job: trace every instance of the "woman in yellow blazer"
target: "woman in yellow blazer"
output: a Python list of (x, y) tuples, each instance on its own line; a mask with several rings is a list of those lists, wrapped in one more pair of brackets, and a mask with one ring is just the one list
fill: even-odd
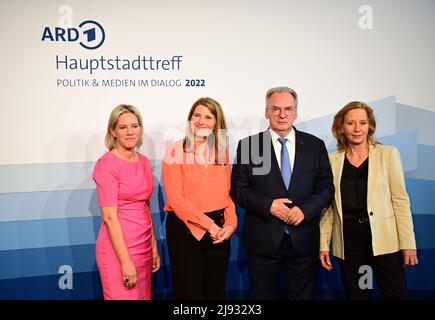
[(333, 255), (338, 258), (342, 278), (348, 299), (368, 299), (368, 289), (360, 281), (365, 269), (361, 266), (370, 266), (383, 298), (390, 299), (403, 299), (407, 298), (406, 281), (403, 266), (412, 266), (418, 263), (409, 198), (406, 191), (403, 171), (398, 150), (394, 147), (381, 145), (374, 138), (376, 123), (372, 109), (364, 102), (354, 101), (349, 103), (335, 115), (332, 128), (333, 135), (337, 140), (337, 152), (330, 154), (330, 162), (334, 177), (335, 193), (332, 205), (326, 210), (320, 221), (320, 251), (319, 256), (322, 266), (331, 271), (332, 266), (329, 254), (331, 238)]

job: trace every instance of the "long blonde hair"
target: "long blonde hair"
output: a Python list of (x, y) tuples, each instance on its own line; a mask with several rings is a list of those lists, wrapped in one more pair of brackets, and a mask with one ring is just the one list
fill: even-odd
[(207, 143), (209, 147), (214, 148), (215, 154), (215, 164), (226, 164), (226, 155), (228, 146), (227, 137), (227, 127), (224, 114), (221, 106), (215, 99), (208, 97), (202, 97), (194, 102), (188, 114), (187, 119), (188, 123), (186, 131), (186, 136), (183, 143), (183, 149), (187, 152), (193, 152), (194, 144), (194, 134), (190, 123), (194, 112), (197, 106), (202, 105), (206, 107), (213, 115), (216, 119), (216, 123), (212, 133), (207, 139)]

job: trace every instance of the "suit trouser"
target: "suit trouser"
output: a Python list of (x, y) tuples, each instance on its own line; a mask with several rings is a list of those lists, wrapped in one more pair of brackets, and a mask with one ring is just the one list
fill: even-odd
[(279, 279), (281, 268), (284, 272), (285, 288), (286, 288), (288, 299), (297, 300), (306, 299), (312, 299), (313, 295), (315, 278), (315, 269), (317, 261), (317, 255), (303, 256), (296, 256), (294, 252), (291, 239), (289, 235), (285, 234), (278, 250), (277, 254), (273, 257), (258, 255), (247, 251), (248, 267), (252, 299), (271, 300), (278, 299)]
[[(384, 299), (407, 299), (407, 294), (405, 274), (402, 264), (402, 256), (400, 251), (393, 253), (373, 256), (371, 231), (369, 222), (364, 223), (360, 223), (356, 221), (350, 221), (344, 223), (344, 252), (345, 260), (339, 259), (342, 278), (348, 298), (354, 300), (368, 299), (370, 291), (366, 288), (368, 283), (366, 278), (370, 275), (367, 270), (371, 270), (379, 289)], [(365, 267), (360, 270), (360, 266), (370, 266), (371, 269)]]
[[(166, 235), (170, 260), (173, 284), (173, 299), (192, 299), (196, 300), (205, 299), (225, 299), (226, 295), (226, 285), (230, 245), (229, 239), (219, 244), (213, 244), (208, 232), (204, 236), (200, 241), (197, 240), (183, 222), (178, 218), (174, 212), (169, 212), (167, 217), (166, 226)], [(218, 219), (223, 222), (223, 209), (210, 215), (213, 220)]]

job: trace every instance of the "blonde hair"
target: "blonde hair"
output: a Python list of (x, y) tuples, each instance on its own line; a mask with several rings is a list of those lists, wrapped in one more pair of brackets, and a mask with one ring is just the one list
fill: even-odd
[(367, 138), (369, 144), (374, 145), (379, 144), (374, 137), (374, 135), (376, 128), (376, 122), (374, 114), (373, 109), (365, 103), (360, 101), (352, 101), (345, 105), (334, 117), (332, 127), (332, 131), (333, 135), (337, 141), (337, 151), (346, 151), (349, 145), (347, 139), (342, 131), (344, 124), (344, 120), (347, 113), (352, 110), (357, 109), (362, 109), (366, 111), (368, 119), (369, 130)]
[[(105, 140), (105, 144), (108, 149), (111, 150), (116, 147), (116, 138), (112, 136), (111, 130), (115, 130), (118, 119), (121, 115), (126, 113), (130, 113), (134, 114), (137, 118), (142, 131), (143, 125), (142, 118), (140, 113), (138, 109), (131, 105), (124, 104), (120, 104), (112, 110), (109, 118)], [(143, 142), (143, 138), (141, 133), (138, 143), (137, 143), (136, 147), (140, 147)]]
[(207, 139), (207, 143), (210, 147), (214, 147), (215, 155), (215, 163), (220, 164), (226, 164), (226, 155), (228, 146), (227, 139), (227, 127), (224, 114), (221, 105), (217, 101), (212, 98), (208, 97), (202, 97), (195, 101), (190, 110), (187, 117), (188, 123), (186, 132), (186, 136), (183, 143), (183, 149), (187, 152), (193, 152), (194, 144), (194, 134), (190, 123), (194, 112), (197, 106), (202, 105), (208, 109), (212, 113), (216, 120), (216, 123), (212, 133)]

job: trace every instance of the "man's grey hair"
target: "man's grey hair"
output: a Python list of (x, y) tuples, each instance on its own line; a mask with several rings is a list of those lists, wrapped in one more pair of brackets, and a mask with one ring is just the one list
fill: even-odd
[(295, 101), (295, 105), (297, 108), (298, 103), (298, 99), (297, 94), (294, 90), (288, 87), (284, 87), (277, 87), (269, 89), (266, 94), (266, 108), (267, 106), (268, 101), (273, 94), (276, 93), (286, 92), (292, 95)]

